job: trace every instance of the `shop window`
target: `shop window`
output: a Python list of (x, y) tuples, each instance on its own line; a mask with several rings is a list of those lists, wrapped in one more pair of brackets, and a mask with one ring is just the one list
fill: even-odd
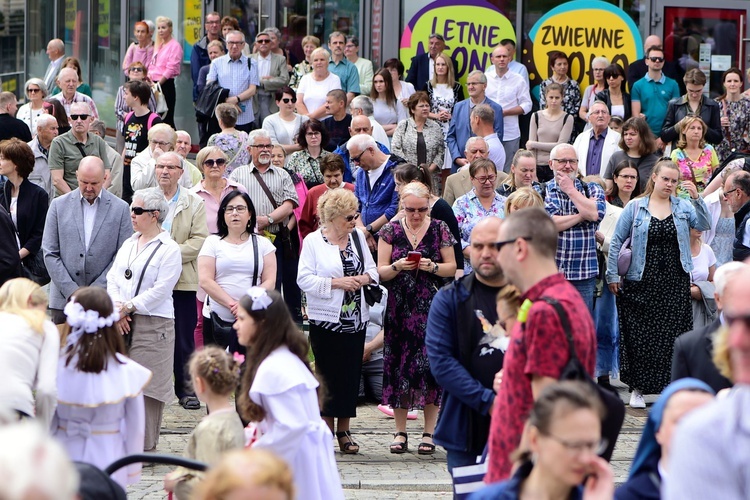
[(20, 98), (23, 94), (23, 75), (25, 67), (24, 30), (24, 3), (10, 2), (5, 2), (0, 5), (0, 80), (2, 80), (2, 90), (13, 92)]

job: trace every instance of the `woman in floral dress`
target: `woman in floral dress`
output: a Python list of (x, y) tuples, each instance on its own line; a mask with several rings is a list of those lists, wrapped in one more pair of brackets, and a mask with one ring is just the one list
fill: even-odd
[[(391, 453), (405, 453), (408, 449), (408, 436), (406, 432), (407, 411), (413, 408), (424, 409), (425, 424), (421, 442), (418, 447), (418, 454), (433, 454), (435, 448), (432, 437), (437, 418), (441, 390), (431, 373), (425, 345), (425, 328), (432, 299), (445, 278), (454, 276), (456, 265), (453, 247), (455, 241), (448, 227), (444, 222), (432, 219), (428, 215), (430, 208), (430, 191), (423, 183), (413, 182), (400, 189), (400, 202), (406, 215), (402, 220), (385, 224), (379, 232), (378, 257), (378, 274), (389, 290), (387, 313), (384, 330), (383, 404), (393, 407), (396, 426), (395, 440), (390, 446)], [(407, 259), (409, 252), (417, 252), (422, 255), (418, 262)]]
[[(568, 58), (565, 53), (559, 51), (555, 51), (550, 54), (550, 67), (552, 71), (552, 76), (540, 84), (540, 108), (545, 110), (546, 106), (545, 91), (546, 86), (552, 83), (559, 83), (563, 88), (563, 96), (562, 107), (565, 112), (577, 118), (582, 99), (580, 88), (578, 82), (568, 76), (569, 66)], [(570, 140), (571, 144), (577, 135), (575, 130)]]
[[(679, 167), (681, 180), (694, 182), (699, 193), (703, 193), (708, 185), (714, 170), (720, 165), (716, 152), (713, 147), (705, 141), (707, 126), (701, 118), (696, 116), (689, 116), (680, 121), (680, 139), (677, 144), (677, 148), (672, 151), (671, 158)], [(689, 194), (679, 187), (677, 193), (681, 197), (687, 199)]]
[(723, 139), (716, 149), (720, 161), (726, 161), (733, 151), (750, 151), (750, 140), (749, 136), (750, 126), (750, 100), (742, 94), (743, 84), (743, 74), (738, 68), (731, 68), (723, 73), (722, 80), (725, 90), (725, 94), (717, 98), (721, 111), (721, 123)]
[(331, 153), (323, 149), (323, 144), (327, 144), (329, 140), (329, 133), (319, 120), (313, 118), (301, 124), (299, 130), (296, 140), (297, 144), (303, 148), (299, 151), (295, 152), (290, 155), (287, 165), (288, 169), (294, 171), (302, 177), (308, 189), (312, 188), (323, 183), (323, 176), (320, 170), (320, 159)]
[(224, 176), (228, 178), (232, 171), (239, 166), (250, 164), (248, 133), (235, 129), (236, 122), (239, 114), (239, 109), (236, 105), (224, 103), (216, 106), (216, 114), (222, 133), (212, 134), (207, 143), (208, 146), (217, 146), (226, 154), (228, 161)]

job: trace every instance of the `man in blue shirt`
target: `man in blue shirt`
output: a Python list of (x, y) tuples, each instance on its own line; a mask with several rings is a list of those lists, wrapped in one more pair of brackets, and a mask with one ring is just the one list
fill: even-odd
[(659, 149), (663, 149), (664, 145), (659, 138), (667, 111), (669, 101), (680, 97), (679, 88), (676, 81), (666, 76), (662, 72), (665, 60), (663, 49), (658, 47), (649, 47), (646, 58), (646, 64), (649, 72), (640, 80), (633, 82), (631, 95), (632, 107), (632, 117), (640, 116), (646, 119), (653, 134), (657, 138), (656, 142)]
[(395, 182), (392, 171), (395, 166), (406, 161), (395, 155), (387, 155), (381, 151), (372, 136), (364, 134), (360, 134), (352, 137), (347, 143), (347, 147), (350, 157), (350, 162), (360, 167), (355, 184), (355, 194), (359, 201), (361, 217), (357, 220), (357, 225), (365, 232), (369, 247), (374, 251), (376, 247), (374, 236), (382, 226), (391, 220), (398, 210), (398, 194), (395, 189)]
[(336, 31), (330, 34), (328, 43), (331, 54), (331, 59), (329, 63), (329, 71), (338, 76), (341, 82), (341, 88), (347, 95), (347, 107), (353, 98), (360, 94), (359, 75), (357, 67), (346, 59), (344, 52), (346, 37), (343, 33)]

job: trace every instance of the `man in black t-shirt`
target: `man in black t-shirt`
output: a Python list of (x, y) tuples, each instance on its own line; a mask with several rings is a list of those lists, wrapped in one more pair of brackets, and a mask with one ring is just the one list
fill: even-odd
[(133, 192), (130, 180), (130, 163), (134, 157), (148, 146), (148, 132), (152, 126), (162, 122), (158, 114), (151, 112), (148, 106), (151, 95), (151, 88), (143, 81), (132, 80), (124, 84), (124, 99), (127, 105), (133, 110), (126, 115), (123, 128), (123, 133), (125, 140), (125, 145), (123, 153), (122, 199), (130, 203)]
[(454, 467), (475, 464), (477, 456), (481, 454), (487, 441), (495, 394), (492, 388), (494, 376), (502, 368), (507, 337), (498, 323), (496, 296), (507, 285), (505, 277), (497, 262), (497, 236), (502, 220), (491, 216), (480, 221), (471, 232), (470, 258), (473, 272), (438, 291), (432, 303), (427, 323), (426, 343), (431, 372), (444, 391), (434, 442), (446, 448), (449, 473)]
[(347, 100), (346, 93), (342, 90), (337, 89), (329, 91), (326, 98), (326, 111), (332, 115), (322, 121), (323, 125), (329, 133), (329, 144), (323, 145), (323, 149), (333, 152), (341, 145), (346, 143), (351, 138), (349, 129), (352, 120), (352, 116), (346, 112)]

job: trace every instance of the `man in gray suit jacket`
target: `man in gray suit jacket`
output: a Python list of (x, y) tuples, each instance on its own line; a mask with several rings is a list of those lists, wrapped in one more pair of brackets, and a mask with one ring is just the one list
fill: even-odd
[(254, 53), (250, 57), (258, 72), (259, 83), (256, 93), (253, 97), (253, 110), (255, 117), (256, 128), (261, 128), (265, 118), (270, 115), (279, 111), (276, 101), (275, 92), (288, 84), (289, 80), (289, 74), (285, 57), (271, 53), (271, 39), (269, 33), (264, 30), (256, 36), (256, 45), (258, 52)]
[(51, 278), (49, 305), (53, 321), (57, 324), (65, 322), (63, 310), (68, 298), (81, 286), (98, 286), (106, 289), (106, 275), (120, 246), (133, 233), (128, 204), (103, 189), (105, 171), (102, 159), (92, 156), (88, 156), (82, 159), (76, 174), (79, 187), (53, 201), (47, 213), (42, 245), (46, 267)]

